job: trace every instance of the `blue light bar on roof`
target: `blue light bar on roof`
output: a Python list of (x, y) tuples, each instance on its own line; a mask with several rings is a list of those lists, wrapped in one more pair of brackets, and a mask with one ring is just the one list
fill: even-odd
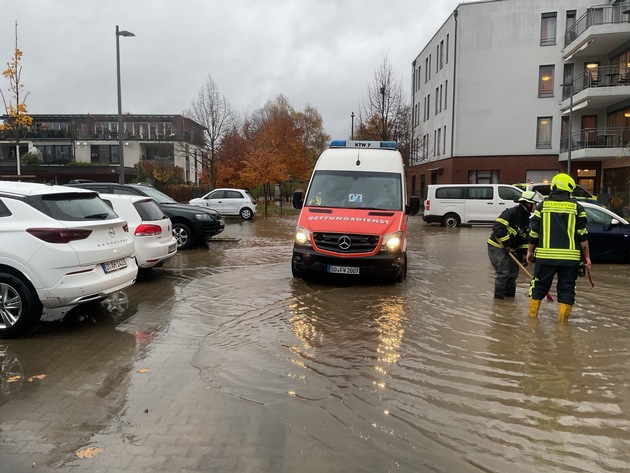
[(332, 140), (330, 146), (332, 148), (353, 148), (376, 149), (390, 149), (395, 150), (397, 145), (395, 141), (375, 141), (353, 140)]

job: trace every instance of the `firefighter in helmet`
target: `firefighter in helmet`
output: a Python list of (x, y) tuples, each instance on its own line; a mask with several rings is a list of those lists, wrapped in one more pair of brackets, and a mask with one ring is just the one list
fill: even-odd
[(555, 275), (557, 275), (557, 297), (559, 304), (558, 320), (563, 323), (568, 321), (575, 298), (575, 287), (581, 264), (587, 271), (591, 268), (586, 215), (584, 208), (570, 196), (576, 186), (575, 182), (568, 174), (560, 173), (552, 179), (550, 196), (536, 207), (530, 223), (529, 243), (526, 258), (528, 263), (537, 262), (530, 288), (529, 317), (537, 317), (541, 302), (550, 289)]

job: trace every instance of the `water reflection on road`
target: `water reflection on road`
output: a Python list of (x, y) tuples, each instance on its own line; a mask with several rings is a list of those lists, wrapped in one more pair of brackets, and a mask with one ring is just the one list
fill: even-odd
[[(49, 372), (46, 382), (7, 390), (6, 372), (0, 386), (0, 459), (21, 452), (59, 470), (83, 465), (94, 469), (112, 467), (114, 457), (131, 467), (159, 470), (169, 452), (171, 471), (186, 468), (199, 471), (524, 472), (630, 472), (630, 382), (626, 286), (630, 270), (627, 266), (596, 265), (592, 273), (597, 287), (589, 291), (588, 281), (578, 280), (578, 301), (568, 325), (557, 325), (557, 303), (543, 303), (538, 321), (527, 318), (527, 278), (519, 278), (516, 299), (493, 300), (493, 276), (485, 246), (489, 228), (443, 228), (425, 225), (418, 217), (411, 218), (408, 281), (395, 285), (342, 285), (293, 279), (289, 265), (294, 218), (258, 218), (253, 222), (229, 221), (224, 234), (207, 248), (180, 252), (175, 259), (126, 291), (126, 304), (93, 316), (112, 323), (48, 325), (27, 339), (1, 342), (13, 358), (3, 358), (14, 372), (18, 360), (24, 373)], [(42, 446), (36, 453), (17, 445), (47, 423), (44, 415), (14, 428), (36, 399), (36, 410), (57, 412), (57, 431), (38, 430)], [(71, 394), (86, 406), (80, 421), (66, 413), (67, 405), (59, 396), (69, 384), (82, 386)], [(105, 453), (90, 460), (77, 460), (72, 454), (85, 445), (101, 446)], [(105, 386), (112, 386), (105, 406), (97, 401)], [(50, 375), (60, 370), (76, 373), (75, 380)], [(50, 355), (42, 359), (35, 356), (43, 345)], [(152, 372), (144, 377), (136, 371), (144, 367)], [(55, 350), (72, 353), (56, 359)]]

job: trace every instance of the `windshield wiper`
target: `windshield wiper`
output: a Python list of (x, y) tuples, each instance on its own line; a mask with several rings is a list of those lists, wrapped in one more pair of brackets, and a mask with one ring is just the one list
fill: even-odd
[(94, 214), (85, 216), (85, 218), (90, 219), (104, 219), (106, 218), (111, 214), (107, 213), (97, 213), (99, 214)]

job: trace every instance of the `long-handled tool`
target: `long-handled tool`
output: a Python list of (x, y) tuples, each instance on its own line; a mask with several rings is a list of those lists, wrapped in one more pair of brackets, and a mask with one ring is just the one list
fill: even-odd
[[(495, 240), (498, 242), (502, 249), (504, 249), (512, 259), (525, 273), (530, 279), (534, 279), (532, 275), (524, 266), (512, 253), (512, 252), (505, 248), (501, 240), (496, 237), (495, 236)], [(546, 298), (548, 302), (553, 302), (553, 298), (550, 293), (546, 293)]]

